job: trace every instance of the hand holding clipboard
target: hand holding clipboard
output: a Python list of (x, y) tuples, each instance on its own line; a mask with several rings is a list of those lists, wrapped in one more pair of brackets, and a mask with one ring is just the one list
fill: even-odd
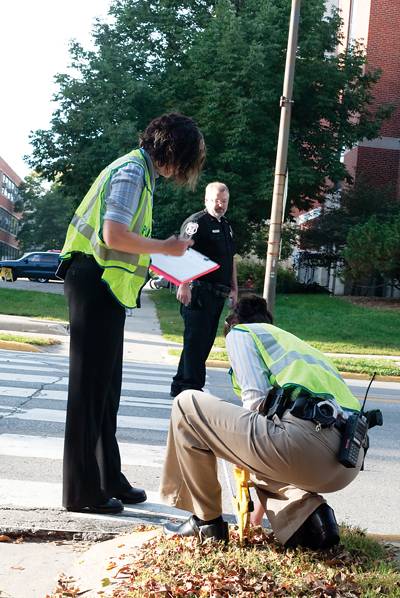
[(202, 276), (219, 268), (220, 265), (193, 249), (189, 248), (183, 255), (178, 256), (159, 254), (151, 254), (151, 261), (150, 270), (154, 271), (167, 279), (177, 285), (193, 280)]

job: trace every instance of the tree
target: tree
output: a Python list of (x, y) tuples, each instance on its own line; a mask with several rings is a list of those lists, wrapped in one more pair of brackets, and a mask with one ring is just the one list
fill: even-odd
[(137, 144), (138, 132), (144, 129), (151, 119), (164, 111), (165, 103), (162, 81), (167, 66), (172, 63), (175, 69), (180, 68), (180, 58), (209, 17), (210, 3), (202, 0), (112, 0), (110, 14), (115, 18), (111, 24), (98, 21), (93, 30), (94, 51), (87, 51), (77, 42), (71, 43), (70, 52), (71, 60), (70, 73), (57, 74), (55, 78), (59, 90), (54, 99), (58, 104), (54, 112), (50, 130), (37, 130), (30, 135), (33, 150), (28, 162), (40, 175), (51, 181), (58, 180), (78, 204), (101, 169), (118, 156), (130, 150)]
[(73, 212), (73, 203), (70, 198), (65, 196), (59, 185), (55, 184), (47, 191), (43, 188), (38, 177), (34, 175), (27, 177), (20, 187), (21, 199), (17, 209), (23, 213), (20, 229), (17, 236), (22, 251), (60, 249), (63, 245), (67, 228)]
[[(162, 183), (155, 197), (156, 235), (164, 236), (177, 229), (186, 215), (201, 208), (204, 184), (212, 180), (221, 180), (229, 184), (232, 200), (229, 214), (237, 234), (238, 250), (249, 248), (248, 228), (264, 225), (271, 199), (276, 146), (290, 7), (290, 0), (190, 0), (113, 0), (110, 11), (115, 20), (112, 24), (97, 23), (94, 33), (95, 50), (89, 53), (76, 43), (71, 48), (73, 74), (58, 74), (59, 93), (55, 96), (59, 103), (48, 131), (36, 131), (32, 136), (33, 153), (29, 160), (35, 169), (50, 180), (57, 180), (78, 203), (101, 168), (118, 155), (130, 150), (135, 144), (138, 131), (142, 130), (151, 118), (166, 110), (179, 110), (194, 117), (205, 134), (208, 154), (206, 169), (198, 191), (191, 194)], [(302, 207), (317, 199), (323, 201), (327, 178), (335, 182), (347, 176), (340, 158), (341, 152), (363, 138), (374, 138), (389, 110), (385, 107), (371, 113), (373, 87), (380, 74), (366, 70), (363, 48), (356, 45), (337, 55), (341, 21), (337, 12), (325, 18), (325, 0), (309, 0), (303, 4), (294, 95), (295, 99), (289, 154), (289, 203)]]
[[(381, 218), (387, 218), (399, 212), (399, 205), (396, 199), (396, 191), (392, 186), (380, 187), (372, 187), (365, 178), (359, 177), (354, 185), (344, 187), (341, 191), (331, 195), (330, 199), (322, 208), (321, 215), (312, 221), (305, 227), (300, 230), (299, 237), (299, 244), (303, 250), (317, 252), (318, 265), (327, 266), (329, 261), (336, 261), (340, 258), (347, 243), (347, 239), (350, 232), (355, 226), (365, 223), (373, 214)], [(327, 263), (321, 263), (325, 259)]]
[(345, 273), (353, 282), (365, 278), (381, 277), (395, 287), (400, 289), (400, 208), (397, 214), (385, 220), (381, 220), (375, 215), (371, 216), (367, 221), (352, 228), (348, 234), (346, 247), (343, 252), (345, 260)]

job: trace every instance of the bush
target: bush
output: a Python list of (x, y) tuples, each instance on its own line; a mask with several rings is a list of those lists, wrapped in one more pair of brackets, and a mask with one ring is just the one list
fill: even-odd
[[(248, 259), (243, 259), (237, 263), (237, 268), (238, 284), (239, 288), (248, 290), (248, 292), (262, 293), (264, 285), (265, 271), (265, 264)], [(295, 272), (291, 269), (278, 267), (277, 282), (276, 292), (283, 294), (303, 293), (324, 294), (329, 294), (329, 291), (316, 283), (307, 284), (298, 282)]]
[(295, 272), (290, 269), (278, 268), (277, 285), (276, 293), (287, 294), (330, 294), (329, 290), (314, 282), (312, 283), (302, 283), (297, 280)]
[(238, 284), (239, 288), (245, 288), (250, 292), (261, 293), (264, 287), (265, 269), (265, 264), (248, 259), (244, 259), (237, 262), (237, 270)]

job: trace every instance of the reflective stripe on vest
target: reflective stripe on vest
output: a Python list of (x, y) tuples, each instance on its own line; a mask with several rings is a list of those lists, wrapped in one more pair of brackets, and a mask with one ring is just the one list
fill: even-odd
[[(340, 374), (335, 367), (324, 354), (290, 333), (269, 324), (236, 325), (234, 330), (250, 333), (255, 343), (259, 353), (269, 373), (268, 377), (271, 384), (280, 387), (301, 386), (313, 394), (321, 396), (328, 395), (334, 397), (343, 408), (359, 410), (360, 406), (358, 401), (352, 394)], [(311, 366), (312, 367), (304, 367), (304, 361)], [(234, 384), (238, 387), (234, 376), (233, 378)]]
[(129, 227), (130, 231), (143, 236), (150, 236), (152, 224), (152, 192), (154, 186), (145, 157), (141, 150), (134, 150), (128, 154), (119, 158), (101, 172), (78, 207), (72, 219), (68, 229), (65, 243), (61, 253), (61, 259), (70, 259), (74, 253), (79, 252), (92, 255), (100, 266), (104, 269), (102, 278), (107, 284), (117, 300), (125, 306), (131, 308), (136, 306), (139, 292), (145, 281), (150, 261), (150, 256), (146, 254), (133, 254), (109, 248), (104, 242), (101, 234), (105, 210), (105, 198), (113, 175), (124, 166), (130, 163), (136, 163), (143, 169), (144, 179), (144, 187), (139, 200), (139, 204)]
[(90, 241), (93, 251), (93, 255), (103, 262), (114, 260), (112, 261), (126, 262), (132, 265), (136, 266), (135, 271), (136, 275), (145, 277), (147, 273), (147, 269), (138, 265), (140, 256), (137, 254), (132, 254), (112, 249), (100, 244), (96, 239), (96, 234), (94, 228), (84, 221), (83, 218), (75, 214), (71, 221), (71, 225), (75, 227), (80, 233)]

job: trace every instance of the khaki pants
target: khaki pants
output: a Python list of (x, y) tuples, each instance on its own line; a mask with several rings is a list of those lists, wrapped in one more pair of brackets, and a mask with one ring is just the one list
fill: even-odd
[(333, 492), (345, 487), (357, 476), (362, 462), (361, 453), (358, 468), (347, 469), (337, 461), (340, 438), (338, 430), (333, 428), (316, 431), (316, 424), (293, 417), (288, 411), (280, 420), (270, 421), (263, 416), (200, 391), (188, 390), (178, 395), (173, 403), (166, 455), (161, 483), (160, 494), (165, 503), (191, 512), (203, 520), (212, 520), (222, 514), (221, 489), (217, 475), (217, 457), (249, 470), (277, 540), (284, 544), (319, 505), (326, 501), (317, 492)]

